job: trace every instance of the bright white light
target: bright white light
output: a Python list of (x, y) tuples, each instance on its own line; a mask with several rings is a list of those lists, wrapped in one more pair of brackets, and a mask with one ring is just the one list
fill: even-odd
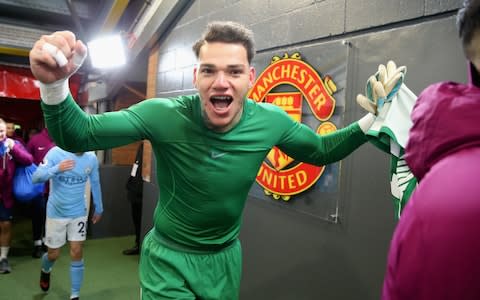
[(88, 47), (89, 53), (93, 67), (103, 69), (113, 68), (122, 66), (126, 63), (126, 59), (124, 47), (121, 37), (118, 35), (111, 35), (113, 36), (101, 37), (87, 43)]

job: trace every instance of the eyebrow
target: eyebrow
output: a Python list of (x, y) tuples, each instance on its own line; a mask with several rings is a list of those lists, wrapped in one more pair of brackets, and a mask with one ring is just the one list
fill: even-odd
[[(227, 69), (238, 68), (243, 68), (246, 66), (242, 64), (233, 64), (231, 65), (227, 65)], [(198, 65), (200, 69), (201, 68), (207, 67), (210, 68), (217, 68), (217, 66), (213, 64), (204, 63), (206, 64), (200, 64)]]

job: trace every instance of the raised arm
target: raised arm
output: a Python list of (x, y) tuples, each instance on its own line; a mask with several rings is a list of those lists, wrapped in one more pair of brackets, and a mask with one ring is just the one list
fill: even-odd
[(125, 110), (93, 115), (89, 115), (82, 111), (69, 95), (66, 100), (57, 105), (49, 105), (42, 103), (43, 114), (50, 134), (58, 146), (70, 152), (83, 152), (93, 150), (106, 149), (131, 143), (146, 138), (145, 134), (139, 130), (139, 126), (140, 120), (136, 114), (131, 111)]
[(346, 157), (356, 149), (367, 141), (364, 131), (362, 131), (363, 123), (370, 123), (373, 116), (367, 115), (365, 118), (346, 127), (329, 134), (323, 136), (316, 133), (304, 124), (298, 123), (292, 128), (283, 141), (278, 147), (284, 152), (297, 160), (317, 165), (324, 165), (338, 161)]
[(42, 101), (42, 108), (49, 133), (57, 144), (62, 148), (71, 152), (81, 152), (92, 150), (105, 149), (127, 144), (145, 138), (135, 124), (135, 116), (130, 116), (125, 112), (115, 112), (98, 115), (88, 115), (80, 109), (71, 96), (68, 84), (68, 78), (76, 72), (83, 62), (87, 54), (87, 49), (81, 40), (77, 40), (73, 32), (65, 31), (60, 31), (52, 34), (42, 36), (35, 44), (30, 53), (30, 64), (33, 75), (40, 81), (40, 90)]
[(343, 159), (368, 140), (365, 135), (375, 120), (375, 115), (381, 111), (385, 103), (391, 101), (402, 85), (406, 68), (403, 66), (397, 67), (393, 61), (389, 61), (386, 67), (381, 64), (377, 72), (369, 78), (366, 87), (365, 95), (357, 95), (357, 101), (360, 106), (370, 112), (358, 121), (344, 128), (324, 136), (318, 135), (304, 125), (299, 124), (290, 131), (282, 144), (278, 145), (280, 149), (295, 159), (314, 164), (328, 164)]

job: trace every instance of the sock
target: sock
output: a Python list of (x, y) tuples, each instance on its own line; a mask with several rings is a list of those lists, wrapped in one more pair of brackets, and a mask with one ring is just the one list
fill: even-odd
[(0, 259), (6, 259), (8, 255), (9, 249), (11, 247), (6, 246), (2, 246), (1, 248), (0, 246)]
[(71, 261), (70, 271), (71, 283), (71, 298), (78, 297), (79, 295), (80, 289), (83, 282), (84, 270), (84, 264), (83, 259), (79, 261)]
[(50, 273), (53, 266), (55, 262), (56, 261), (50, 261), (48, 258), (48, 254), (46, 253), (44, 253), (41, 259), (41, 267), (44, 272)]
[(34, 242), (34, 246), (41, 246), (42, 244), (42, 240), (35, 240)]

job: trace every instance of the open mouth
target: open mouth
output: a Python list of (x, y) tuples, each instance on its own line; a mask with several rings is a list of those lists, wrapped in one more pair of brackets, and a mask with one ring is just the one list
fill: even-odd
[(229, 96), (211, 96), (210, 98), (210, 102), (211, 102), (213, 106), (216, 111), (223, 111), (227, 110), (229, 106), (232, 102), (233, 101), (233, 97)]

